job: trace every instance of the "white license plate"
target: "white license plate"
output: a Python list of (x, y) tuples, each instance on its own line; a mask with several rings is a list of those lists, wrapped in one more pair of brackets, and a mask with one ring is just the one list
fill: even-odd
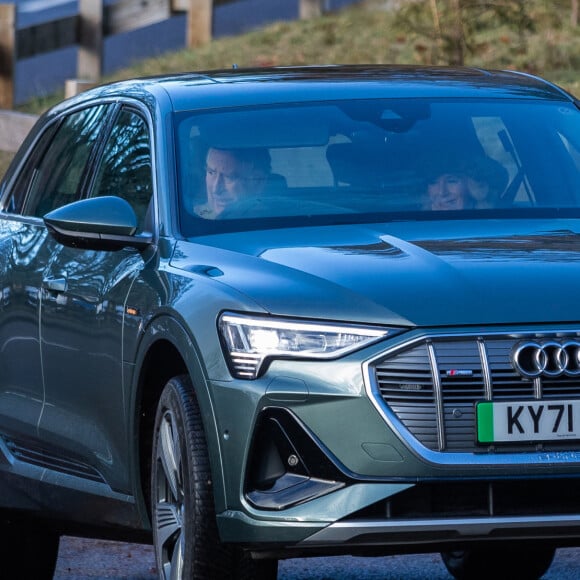
[(550, 400), (552, 401), (480, 402), (476, 404), (477, 439), (479, 443), (520, 442), (537, 441), (550, 441), (580, 438), (580, 400)]

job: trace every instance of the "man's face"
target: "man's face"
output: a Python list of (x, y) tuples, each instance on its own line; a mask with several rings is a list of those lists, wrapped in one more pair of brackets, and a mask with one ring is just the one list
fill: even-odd
[(428, 183), (428, 192), (432, 210), (456, 210), (465, 208), (466, 197), (468, 193), (466, 178), (460, 175), (454, 174), (444, 174)]
[(242, 198), (248, 191), (248, 187), (252, 173), (251, 164), (240, 162), (231, 152), (214, 149), (209, 149), (206, 161), (206, 184), (208, 204), (217, 217), (226, 207)]

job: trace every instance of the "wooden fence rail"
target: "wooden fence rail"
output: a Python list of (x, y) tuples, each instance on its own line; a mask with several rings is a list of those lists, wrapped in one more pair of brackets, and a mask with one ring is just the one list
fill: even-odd
[[(104, 40), (108, 37), (158, 23), (182, 13), (186, 13), (186, 42), (189, 47), (199, 46), (211, 40), (213, 15), (215, 6), (236, 2), (240, 0), (119, 0), (113, 4), (104, 4), (103, 0), (79, 0), (79, 9), (77, 15), (18, 29), (16, 4), (0, 4), (0, 109), (12, 109), (14, 105), (14, 76), (16, 64), (18, 60), (72, 46), (78, 46), (77, 77), (89, 81), (96, 81), (101, 77), (103, 69)], [(329, 4), (328, 0), (299, 0), (299, 18), (309, 18), (322, 14)]]

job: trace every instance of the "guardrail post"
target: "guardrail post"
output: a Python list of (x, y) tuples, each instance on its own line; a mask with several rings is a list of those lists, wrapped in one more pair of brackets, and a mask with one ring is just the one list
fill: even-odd
[(67, 79), (65, 82), (64, 98), (69, 98), (78, 94), (84, 91), (94, 87), (97, 83), (94, 81), (89, 80), (73, 79)]
[(213, 14), (213, 0), (188, 0), (187, 15), (187, 46), (190, 48), (199, 46), (210, 42), (212, 38)]
[(14, 102), (14, 83), (16, 40), (16, 8), (15, 4), (2, 4), (0, 7), (0, 108), (7, 109), (12, 109)]
[(82, 79), (97, 81), (101, 78), (103, 67), (102, 61), (103, 59), (103, 0), (79, 0), (79, 44), (77, 70), (77, 76)]
[(299, 19), (307, 19), (315, 17), (320, 16), (327, 10), (327, 4), (326, 0), (299, 0)]

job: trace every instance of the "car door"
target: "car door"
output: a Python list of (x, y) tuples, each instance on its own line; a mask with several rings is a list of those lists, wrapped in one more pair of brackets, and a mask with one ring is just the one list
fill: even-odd
[(38, 423), (45, 395), (41, 363), (39, 324), (40, 301), (39, 296), (45, 270), (59, 246), (49, 234), (40, 216), (47, 211), (79, 198), (88, 160), (98, 139), (98, 128), (106, 115), (106, 106), (89, 108), (56, 118), (41, 127), (20, 169), (8, 187), (0, 220), (0, 263), (2, 286), (0, 313), (0, 434), (10, 449), (35, 462), (39, 461)]
[[(42, 439), (52, 452), (59, 455), (86, 478), (107, 482), (113, 489), (128, 491), (126, 422), (127, 392), (124, 387), (122, 340), (124, 320), (128, 325), (138, 317), (124, 302), (134, 280), (147, 261), (141, 252), (133, 248), (110, 251), (58, 246), (43, 274), (41, 329), (41, 347), (45, 388), (45, 398), (39, 429)], [(89, 183), (90, 196), (114, 195), (122, 197), (132, 205), (139, 219), (139, 230), (151, 229), (149, 207), (153, 191), (150, 134), (145, 116), (135, 109), (120, 107)]]

